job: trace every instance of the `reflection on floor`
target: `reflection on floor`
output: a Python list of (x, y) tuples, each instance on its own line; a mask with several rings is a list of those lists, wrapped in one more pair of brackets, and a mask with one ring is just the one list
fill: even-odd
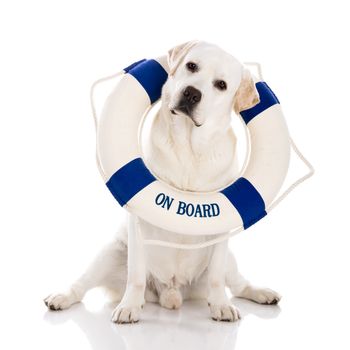
[(180, 310), (167, 310), (156, 304), (146, 304), (139, 323), (131, 325), (117, 325), (111, 322), (110, 318), (114, 305), (106, 304), (100, 311), (88, 311), (83, 303), (76, 304), (68, 310), (56, 312), (46, 311), (43, 319), (53, 325), (60, 325), (72, 320), (85, 334), (93, 350), (124, 349), (130, 350), (150, 348), (168, 350), (191, 349), (212, 350), (231, 349), (235, 348), (237, 336), (241, 322), (244, 322), (244, 317), (251, 314), (264, 319), (276, 318), (280, 312), (280, 307), (276, 305), (272, 306), (260, 305), (241, 299), (235, 299), (234, 303), (241, 309), (242, 320), (234, 323), (218, 322), (209, 319), (209, 311), (205, 302), (185, 302)]

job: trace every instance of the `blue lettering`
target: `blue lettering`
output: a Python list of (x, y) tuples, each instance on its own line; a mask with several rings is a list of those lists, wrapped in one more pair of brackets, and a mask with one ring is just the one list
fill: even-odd
[(184, 215), (186, 206), (186, 203), (181, 201), (179, 201), (178, 209), (176, 213), (176, 214), (183, 215)]
[(187, 206), (186, 211), (186, 215), (188, 216), (192, 216), (194, 212), (194, 208), (193, 204), (189, 203)]
[(203, 217), (201, 210), (201, 206), (199, 205), (197, 205), (196, 208), (195, 212), (194, 217), (199, 217), (197, 216), (202, 217)]
[(163, 193), (159, 193), (155, 199), (155, 203), (162, 206), (162, 208), (165, 208), (166, 205), (166, 209), (169, 210), (173, 202), (174, 198), (172, 198), (168, 196)]
[(165, 194), (163, 193), (159, 193), (155, 199), (155, 203), (158, 205), (160, 205), (164, 202), (165, 198)]
[(211, 204), (212, 212), (212, 216), (218, 216), (220, 213), (220, 209), (218, 205), (219, 204), (213, 203)]
[(203, 217), (211, 217), (212, 215), (210, 213), (210, 205), (208, 204), (203, 204)]
[[(178, 201), (178, 205), (176, 214), (181, 215), (185, 214), (190, 217), (194, 216), (195, 217), (212, 217), (219, 216), (220, 212), (220, 208), (217, 203), (205, 204), (198, 204), (186, 203), (182, 201)], [(175, 199), (163, 193), (160, 193), (156, 196), (155, 201), (156, 205), (160, 206), (169, 211)]]
[(169, 210), (171, 205), (172, 205), (174, 198), (170, 198), (169, 196), (166, 196), (165, 200), (162, 206), (164, 208), (166, 204), (167, 208), (165, 209)]

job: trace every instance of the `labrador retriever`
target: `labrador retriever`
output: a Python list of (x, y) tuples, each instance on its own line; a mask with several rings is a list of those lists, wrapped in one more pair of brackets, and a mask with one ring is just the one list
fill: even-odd
[[(227, 186), (238, 174), (236, 151), (236, 138), (231, 125), (231, 114), (233, 109), (236, 113), (252, 107), (259, 102), (259, 97), (250, 73), (238, 60), (215, 45), (204, 42), (189, 42), (171, 49), (168, 54), (170, 73), (162, 91), (161, 106), (152, 124), (149, 139), (144, 154), (145, 162), (154, 174), (166, 182), (180, 189), (190, 191), (212, 191)], [(126, 214), (125, 222), (121, 224), (115, 239), (102, 250), (83, 275), (74, 282), (65, 292), (52, 294), (44, 300), (50, 310), (66, 309), (74, 303), (81, 301), (88, 290), (98, 286), (106, 287), (113, 295), (114, 299), (120, 301), (112, 315), (112, 321), (118, 323), (131, 323), (138, 322), (144, 301), (155, 302), (168, 309), (178, 309), (185, 299), (206, 299), (209, 305), (211, 318), (219, 321), (237, 321), (240, 317), (239, 311), (231, 302), (224, 289), (228, 286), (234, 296), (249, 299), (259, 303), (274, 304), (280, 300), (280, 295), (273, 290), (253, 286), (239, 273), (234, 256), (229, 250), (227, 241), (206, 248), (187, 250), (141, 244), (138, 237), (141, 233), (145, 239), (160, 239), (180, 243), (196, 243), (203, 242), (211, 238), (207, 236), (184, 236), (158, 228), (130, 214)]]

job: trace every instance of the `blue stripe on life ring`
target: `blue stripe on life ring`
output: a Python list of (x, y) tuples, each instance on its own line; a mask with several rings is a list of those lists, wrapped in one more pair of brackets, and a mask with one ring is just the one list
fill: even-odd
[(263, 199), (260, 194), (252, 184), (245, 178), (241, 177), (232, 184), (226, 188), (221, 191), (228, 199), (237, 210), (242, 219), (243, 223), (244, 229), (246, 229), (253, 225), (267, 214), (265, 210), (265, 204)]
[(141, 158), (136, 158), (125, 165), (114, 173), (111, 177), (106, 184), (108, 188), (113, 195), (121, 206), (124, 206), (130, 199), (147, 186), (153, 182), (157, 180), (149, 171)]
[(254, 117), (255, 117), (270, 107), (276, 104), (279, 104), (279, 100), (273, 92), (266, 83), (267, 82), (259, 82), (257, 83), (256, 84), (256, 88), (259, 94), (260, 100), (258, 104), (251, 108), (240, 112), (240, 114), (247, 125)]
[(132, 69), (134, 68), (141, 63), (147, 60), (145, 59), (141, 59), (143, 60), (140, 60), (136, 62), (133, 63), (127, 67), (123, 69), (125, 73), (127, 73)]
[(152, 104), (160, 98), (162, 88), (168, 77), (168, 75), (164, 68), (155, 60), (152, 59), (139, 62), (134, 66), (132, 65), (126, 68), (128, 73), (135, 77), (142, 86), (147, 93), (149, 97)]

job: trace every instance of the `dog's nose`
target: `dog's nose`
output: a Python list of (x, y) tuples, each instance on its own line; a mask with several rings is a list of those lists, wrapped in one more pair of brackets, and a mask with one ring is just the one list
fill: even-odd
[(197, 89), (192, 86), (188, 86), (184, 89), (183, 94), (184, 98), (191, 104), (194, 105), (200, 102), (202, 95), (202, 93)]

